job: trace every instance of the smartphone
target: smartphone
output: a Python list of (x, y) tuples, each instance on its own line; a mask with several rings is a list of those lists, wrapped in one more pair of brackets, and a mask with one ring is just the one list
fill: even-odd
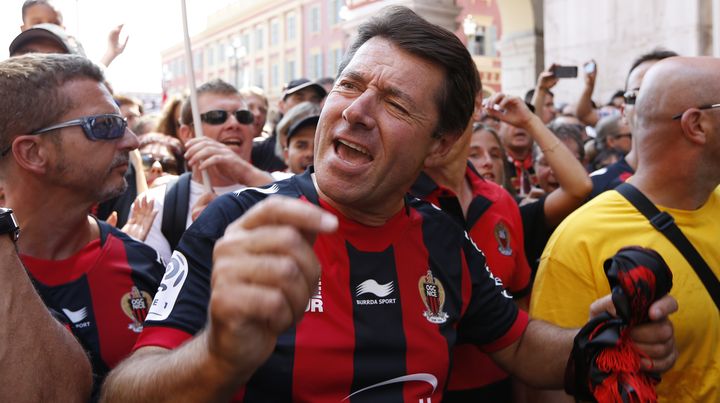
[(586, 74), (590, 74), (594, 73), (596, 68), (596, 64), (593, 62), (589, 62), (584, 65), (584, 70)]
[(552, 71), (555, 77), (560, 78), (573, 78), (577, 77), (578, 70), (576, 66), (564, 66), (556, 65)]

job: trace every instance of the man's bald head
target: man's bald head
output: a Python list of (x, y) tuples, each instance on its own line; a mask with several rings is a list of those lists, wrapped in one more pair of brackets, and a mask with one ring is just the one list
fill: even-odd
[(691, 166), (705, 167), (699, 170), (706, 176), (718, 167), (717, 155), (720, 150), (720, 109), (698, 109), (702, 106), (720, 102), (720, 82), (717, 75), (720, 70), (720, 59), (709, 57), (673, 57), (658, 62), (646, 73), (635, 107), (635, 124), (633, 135), (637, 142), (638, 167), (658, 166), (667, 168), (689, 170)]
[(637, 134), (641, 136), (648, 131), (654, 132), (660, 129), (674, 125), (676, 130), (682, 130), (677, 121), (673, 121), (672, 117), (689, 109), (720, 102), (720, 82), (717, 78), (717, 73), (720, 69), (720, 59), (709, 57), (673, 57), (658, 62), (649, 70), (644, 78), (642, 90), (639, 94), (636, 106)]

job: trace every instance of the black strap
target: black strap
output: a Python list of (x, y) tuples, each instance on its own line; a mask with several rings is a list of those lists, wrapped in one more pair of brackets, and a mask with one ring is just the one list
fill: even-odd
[(161, 231), (169, 243), (171, 251), (175, 249), (186, 228), (185, 229), (189, 207), (191, 172), (186, 172), (179, 177), (174, 183), (167, 185), (164, 199), (163, 216), (161, 227)]
[(656, 229), (672, 242), (674, 246), (678, 249), (693, 268), (698, 276), (701, 280), (720, 311), (720, 283), (706, 262), (680, 229), (675, 223), (673, 218), (668, 212), (662, 212), (641, 192), (636, 187), (626, 182), (615, 189), (623, 196), (634, 205), (636, 209), (644, 215)]

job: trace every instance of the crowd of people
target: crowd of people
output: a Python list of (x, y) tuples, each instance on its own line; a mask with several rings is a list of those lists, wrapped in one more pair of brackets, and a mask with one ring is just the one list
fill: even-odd
[[(484, 90), (471, 55), (455, 35), (402, 7), (390, 7), (362, 24), (334, 79), (291, 79), (274, 107), (260, 87), (237, 88), (219, 78), (197, 86), (197, 111), (186, 94), (168, 98), (160, 115), (147, 114), (141, 101), (115, 93), (102, 72), (127, 46), (118, 41), (121, 25), (110, 30), (108, 51), (98, 63), (87, 58), (80, 44), (64, 31), (61, 11), (49, 0), (25, 0), (22, 30), (10, 46), (10, 58), (0, 63), (0, 187), (2, 192), (0, 252), (0, 298), (3, 302), (2, 358), (0, 396), (18, 401), (266, 401), (552, 402), (575, 401), (569, 393), (587, 389), (592, 373), (569, 377), (585, 350), (578, 348), (578, 330), (603, 312), (616, 313), (606, 262), (628, 245), (656, 250), (672, 271), (674, 285), (669, 295), (658, 295), (647, 313), (650, 321), (627, 329), (640, 357), (635, 372), (650, 373), (658, 400), (720, 402), (720, 296), (712, 281), (720, 277), (720, 116), (715, 76), (720, 59), (682, 56), (664, 49), (638, 55), (623, 86), (604, 106), (593, 102), (595, 79), (603, 70), (592, 60), (584, 68), (585, 86), (576, 99), (560, 102), (551, 91), (560, 78), (552, 64), (523, 98)], [(664, 231), (674, 223), (709, 269), (709, 280)], [(648, 220), (627, 192), (643, 194), (659, 212)]]

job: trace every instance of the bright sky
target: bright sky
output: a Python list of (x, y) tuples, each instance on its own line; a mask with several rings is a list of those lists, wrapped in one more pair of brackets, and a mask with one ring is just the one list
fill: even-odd
[[(112, 27), (124, 23), (123, 34), (130, 37), (125, 52), (112, 63), (107, 74), (116, 92), (160, 92), (162, 75), (159, 51), (182, 41), (182, 25), (181, 0), (54, 0), (63, 15), (65, 28), (81, 42), (89, 58), (98, 62), (104, 53), (107, 46), (107, 36)], [(16, 35), (20, 33), (22, 0), (0, 0), (0, 59), (8, 58), (8, 47)], [(186, 0), (190, 34), (200, 32), (205, 28), (207, 16), (233, 1), (231, 0)]]

